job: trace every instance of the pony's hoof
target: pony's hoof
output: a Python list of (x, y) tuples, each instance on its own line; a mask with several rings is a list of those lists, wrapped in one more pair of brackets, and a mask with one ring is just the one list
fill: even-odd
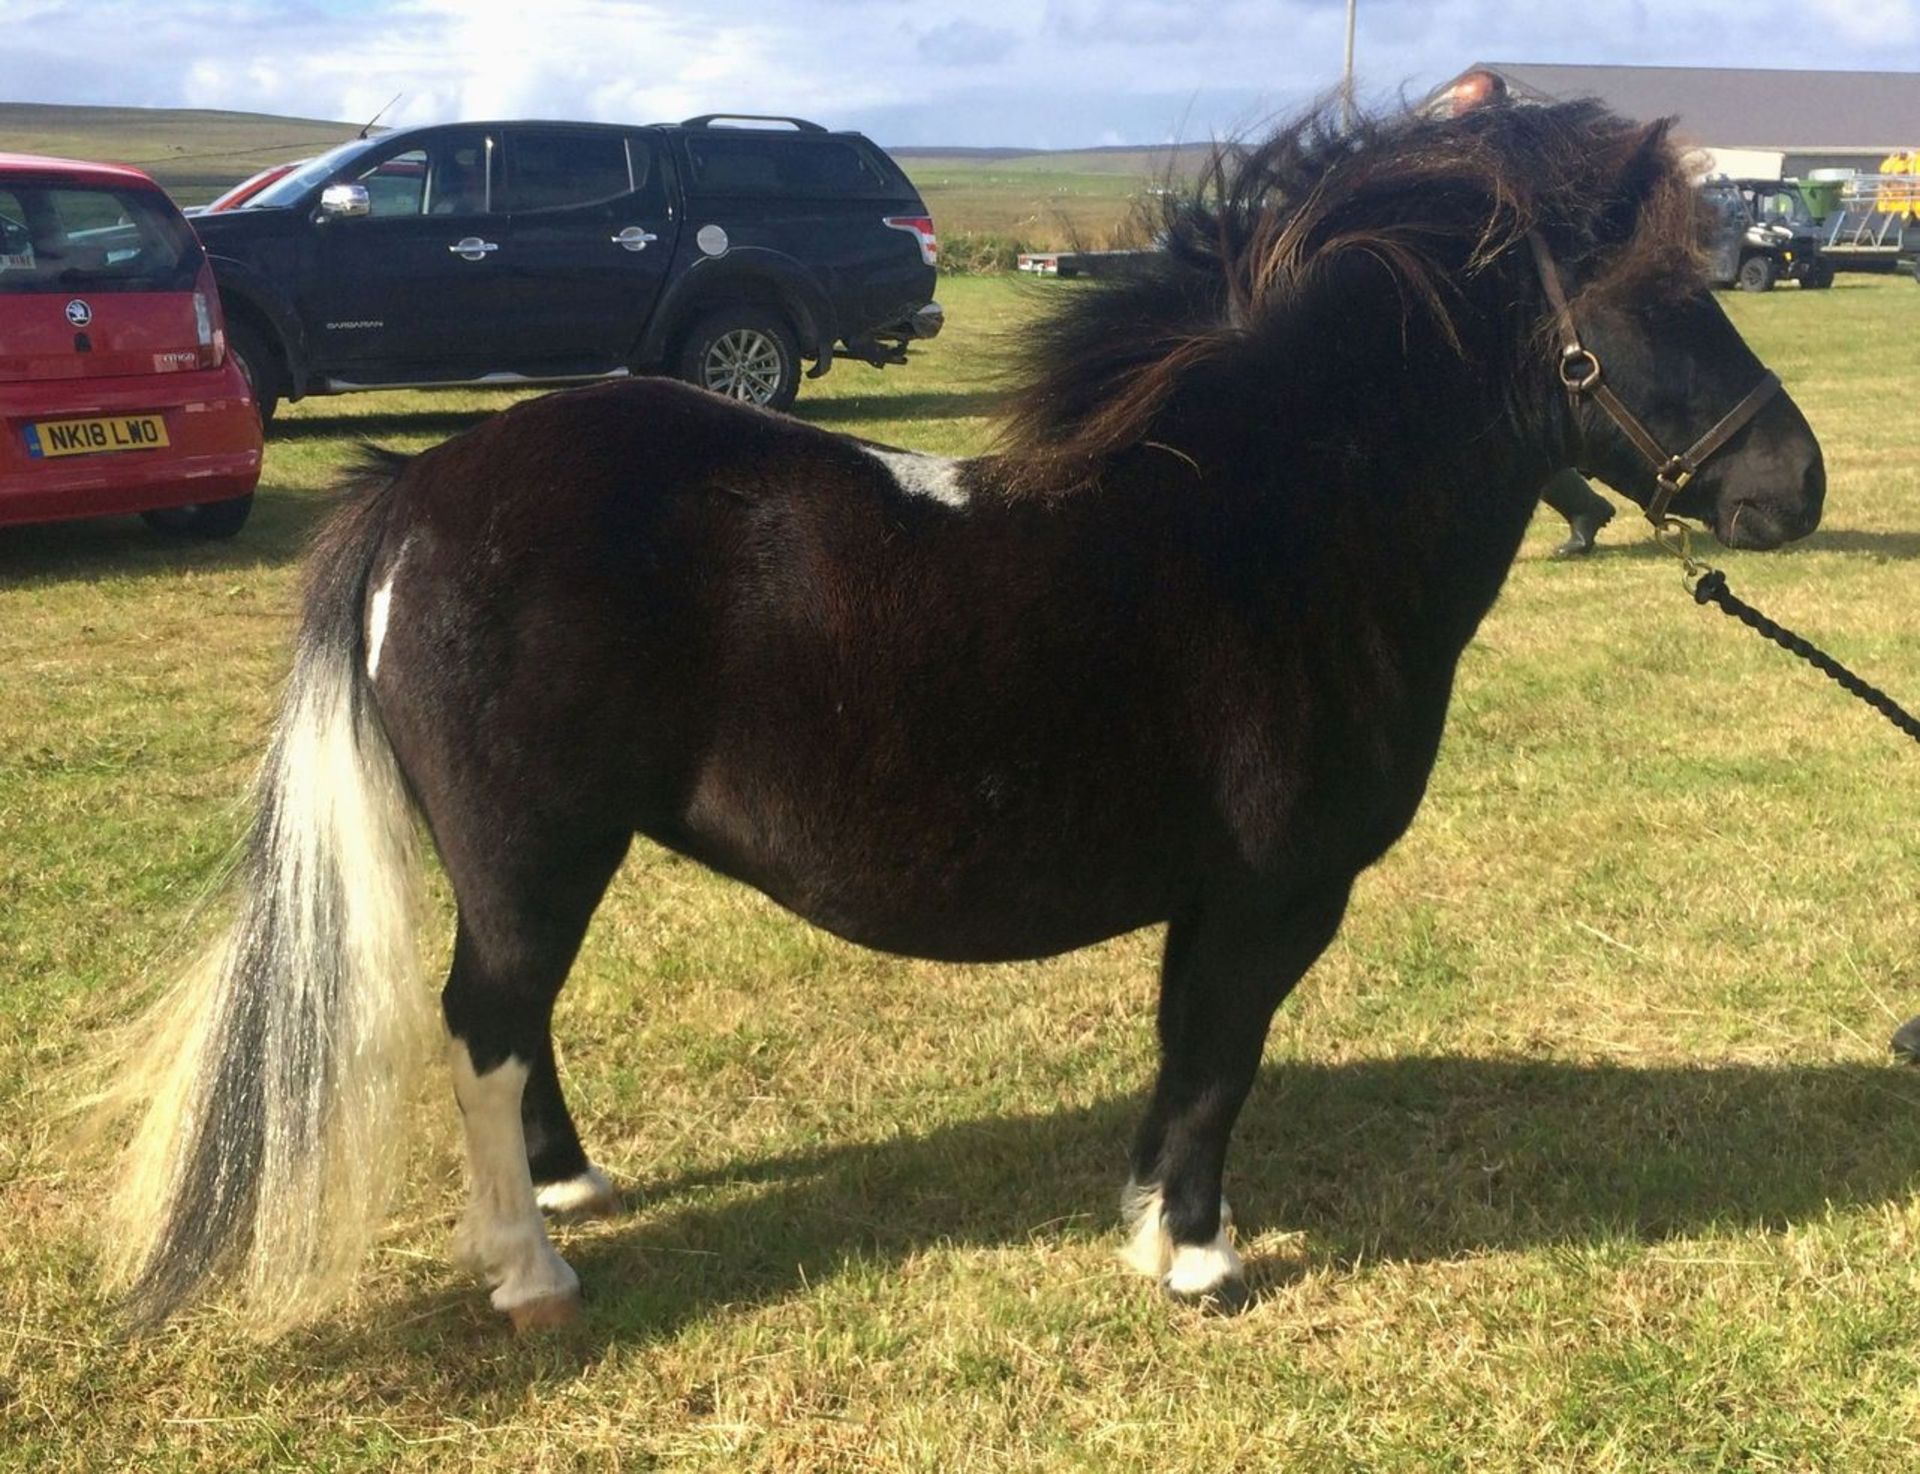
[(1200, 1291), (1187, 1291), (1174, 1288), (1170, 1282), (1163, 1282), (1164, 1291), (1175, 1303), (1208, 1313), (1224, 1316), (1239, 1315), (1251, 1305), (1252, 1297), (1247, 1281), (1242, 1277), (1232, 1277)]
[(581, 1297), (577, 1289), (570, 1292), (543, 1297), (510, 1307), (506, 1311), (514, 1332), (519, 1335), (534, 1334), (559, 1330), (577, 1323), (582, 1315)]
[(1920, 1064), (1920, 1015), (1904, 1023), (1893, 1035), (1890, 1044), (1892, 1052), (1903, 1062), (1911, 1064)]
[(536, 1190), (537, 1205), (546, 1213), (571, 1218), (592, 1218), (617, 1216), (623, 1211), (623, 1204), (617, 1191), (599, 1169), (590, 1167), (587, 1171), (573, 1178), (541, 1185)]
[(1250, 1302), (1243, 1261), (1232, 1245), (1223, 1226), (1212, 1242), (1202, 1245), (1181, 1245), (1174, 1249), (1170, 1267), (1162, 1281), (1166, 1293), (1179, 1303), (1225, 1314), (1235, 1314)]

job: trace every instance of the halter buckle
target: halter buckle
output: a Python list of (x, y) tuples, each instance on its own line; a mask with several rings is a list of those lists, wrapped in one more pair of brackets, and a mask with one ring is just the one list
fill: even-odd
[(1668, 520), (1668, 509), (1675, 498), (1693, 478), (1695, 467), (1678, 455), (1670, 457), (1655, 473), (1656, 491), (1646, 508), (1646, 517), (1658, 527)]
[(1602, 366), (1596, 354), (1579, 344), (1570, 344), (1563, 349), (1559, 363), (1559, 373), (1564, 387), (1571, 393), (1579, 393), (1589, 390), (1602, 379)]

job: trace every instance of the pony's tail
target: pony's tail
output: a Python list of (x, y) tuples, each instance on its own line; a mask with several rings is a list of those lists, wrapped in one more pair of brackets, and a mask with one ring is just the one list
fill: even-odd
[(366, 666), (363, 620), (371, 567), (392, 516), (400, 458), (375, 455), (357, 495), (325, 530), (310, 560), (306, 603), (295, 658), (257, 793), (257, 812), (239, 869), (239, 912), (229, 931), (145, 1020), (114, 1094), (139, 1096), (144, 1116), (128, 1149), (110, 1258), (135, 1323), (150, 1323), (206, 1295), (233, 1288), (254, 1328), (273, 1332), (312, 1314), (346, 1287), (384, 1217), (402, 1154), (401, 1114), (434, 1034), (435, 1004), (421, 982), (416, 910), (419, 875), (414, 805), (373, 702)]

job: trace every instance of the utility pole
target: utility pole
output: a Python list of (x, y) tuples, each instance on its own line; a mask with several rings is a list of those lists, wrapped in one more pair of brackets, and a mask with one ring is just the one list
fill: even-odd
[(1350, 131), (1354, 123), (1355, 101), (1354, 62), (1357, 0), (1347, 0), (1346, 19), (1345, 59), (1342, 92), (1342, 110), (1343, 126)]

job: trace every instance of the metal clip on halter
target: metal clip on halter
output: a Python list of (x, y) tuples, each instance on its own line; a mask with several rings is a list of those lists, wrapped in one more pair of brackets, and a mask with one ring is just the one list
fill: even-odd
[(1691, 544), (1691, 528), (1676, 518), (1666, 517), (1653, 525), (1652, 536), (1655, 544), (1678, 558), (1682, 566), (1682, 580), (1689, 593), (1696, 593), (1699, 581), (1714, 569), (1694, 556)]
[(1572, 394), (1586, 392), (1599, 382), (1602, 376), (1602, 366), (1596, 354), (1576, 342), (1563, 348), (1559, 366), (1560, 377), (1564, 387)]

